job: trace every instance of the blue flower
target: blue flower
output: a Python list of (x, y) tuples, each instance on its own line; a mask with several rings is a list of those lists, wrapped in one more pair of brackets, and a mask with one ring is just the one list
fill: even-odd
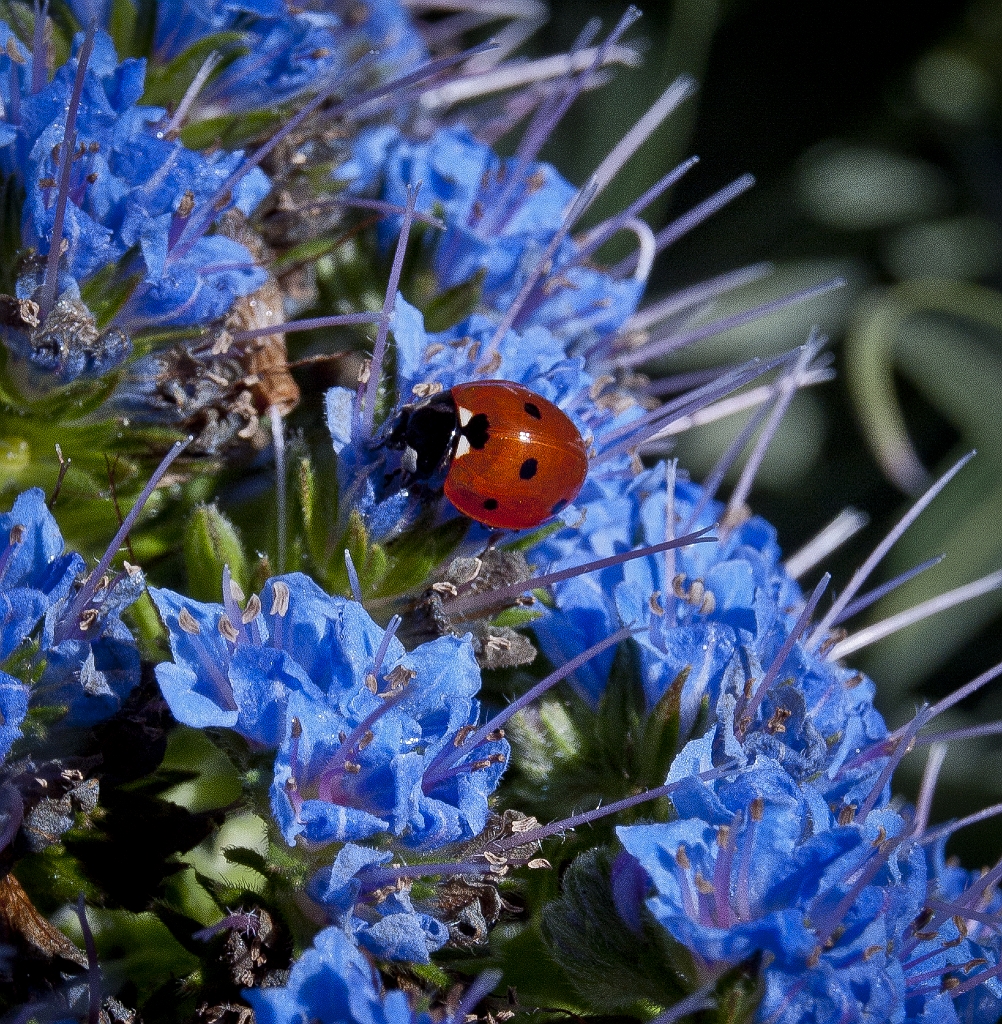
[(412, 1014), (405, 993), (398, 990), (383, 993), (378, 973), (338, 926), (332, 926), (318, 933), (312, 944), (293, 965), (287, 984), (283, 986), (245, 990), (244, 997), (251, 1004), (258, 1024), (299, 1024), (303, 1021), (316, 1021), (320, 1024), (432, 1024), (430, 1016)]
[[(0, 535), (6, 539), (0, 558), (0, 661), (12, 656), (42, 621), (37, 652), (30, 652), (31, 662), (40, 670), (30, 694), (30, 705), (61, 708), (61, 725), (69, 727), (89, 726), (112, 715), (138, 682), (140, 673), (139, 654), (130, 631), (121, 621), (120, 614), (140, 596), (144, 585), (142, 574), (135, 570), (99, 581), (83, 608), (74, 607), (83, 583), (78, 581), (86, 565), (79, 553), (64, 553), (64, 541), (40, 489), (34, 488), (19, 495), (10, 512), (0, 516)], [(27, 690), (17, 681), (4, 674), (2, 690), (10, 709), (3, 709), (5, 722), (3, 734), (7, 750), (19, 734), (17, 727), (26, 712)]]
[[(28, 711), (29, 692), (26, 686), (17, 679), (0, 670), (0, 761), (4, 760), (14, 743), (22, 736), (21, 725)], [(4, 830), (0, 822), (0, 835)]]
[[(998, 961), (998, 949), (979, 946), (958, 921), (963, 915), (962, 893), (954, 894), (951, 907), (938, 914), (923, 909), (935, 891), (934, 876), (922, 845), (911, 838), (908, 819), (889, 807), (870, 811), (862, 821), (835, 818), (821, 793), (809, 783), (798, 784), (780, 763), (766, 757), (709, 783), (694, 776), (712, 764), (712, 738), (706, 737), (687, 746), (673, 766), (669, 779), (679, 784), (671, 797), (679, 818), (671, 822), (618, 828), (619, 840), (647, 874), (656, 894), (646, 900), (651, 915), (694, 956), (701, 984), (745, 960), (760, 956), (764, 992), (757, 1019), (777, 1022), (857, 1022), (953, 1019), (928, 1013), (951, 975), (964, 976), (983, 967), (987, 979), (975, 999), (958, 992), (968, 1006), (991, 1004), (997, 1016), (999, 986), (991, 970)], [(970, 1019), (987, 1022), (996, 1018), (978, 1009)]]
[[(339, 169), (338, 176), (351, 180), (350, 190), (361, 193), (377, 190), (382, 200), (404, 206), (408, 186), (422, 182), (416, 205), (420, 211), (441, 216), (446, 225), (445, 231), (427, 236), (439, 288), (446, 289), (482, 275), (482, 310), (496, 320), (503, 316), (538, 267), (558, 232), (577, 192), (550, 164), (533, 162), (521, 167), (517, 158), (502, 159), (463, 127), (439, 129), (428, 141), (412, 141), (382, 125), (360, 134), (354, 148), (353, 159)], [(542, 325), (568, 345), (615, 333), (636, 309), (646, 282), (638, 277), (618, 278), (593, 266), (577, 243), (566, 236), (558, 244), (549, 269), (535, 284), (513, 323), (516, 330)], [(380, 239), (385, 249), (400, 230), (400, 218), (388, 218), (380, 226)]]
[(503, 739), (490, 739), (444, 771), (438, 771), (436, 756), (452, 749), (458, 737), (478, 722), (480, 674), (469, 638), (442, 637), (406, 653), (398, 640), (387, 636), (354, 602), (344, 602), (346, 613), (328, 639), (334, 657), (351, 657), (344, 679), (320, 698), (301, 692), (290, 696), (288, 733), (276, 759), (271, 808), (287, 842), (292, 846), (299, 836), (314, 844), (361, 840), (387, 831), (410, 848), (428, 850), (481, 833), (488, 815), (488, 798), (496, 787), (507, 761), (508, 745)]
[(0, 625), (0, 662), (5, 661), (27, 637), (52, 606), (66, 597), (85, 564), (82, 557), (75, 553), (64, 553), (64, 542), (54, 518), (47, 507), (44, 492), (38, 488), (33, 488), (17, 496), (10, 511), (0, 515)]
[(121, 619), (121, 613), (142, 596), (146, 582), (141, 571), (133, 567), (128, 571), (110, 577), (98, 585), (82, 610), (74, 610), (74, 601), (82, 584), (50, 609), (46, 616), (41, 638), (41, 652), (45, 662), (44, 670), (32, 691), (32, 704), (64, 708), (61, 724), (68, 727), (88, 727), (106, 719), (117, 712), (139, 681), (141, 673), (140, 655), (133, 635)]
[[(119, 63), (109, 37), (98, 32), (83, 80), (83, 92), (76, 111), (75, 142), (62, 229), (66, 244), (56, 292), (64, 306), (40, 311), (44, 322), (37, 331), (6, 329), (5, 343), (33, 369), (64, 383), (83, 373), (101, 373), (122, 361), (130, 352), (127, 334), (148, 326), (203, 324), (226, 314), (236, 297), (250, 294), (263, 284), (267, 276), (244, 245), (226, 236), (205, 234), (227, 209), (249, 214), (271, 187), (267, 178), (257, 167), (241, 178), (220, 202), (221, 187), (243, 162), (243, 154), (220, 151), (208, 156), (193, 152), (165, 130), (165, 110), (137, 104), (143, 90), (144, 61), (129, 59)], [(73, 56), (38, 92), (31, 92), (32, 60), (2, 25), (18, 60), (12, 61), (9, 50), (0, 59), (0, 89), (12, 130), (0, 138), (0, 168), (21, 182), (27, 193), (23, 209), (22, 242), (43, 254), (49, 251), (59, 195), (59, 162), (82, 37), (76, 37)], [(122, 284), (134, 279), (128, 300), (101, 334), (80, 300), (78, 286), (112, 266)], [(17, 295), (23, 299), (38, 299), (44, 280), (44, 268), (30, 264), (17, 281)]]
[(270, 108), (326, 87), (372, 51), (376, 51), (374, 62), (378, 75), (403, 74), (426, 58), (426, 50), (405, 9), (394, 0), (370, 0), (364, 3), (310, 3), (291, 5), (282, 0), (215, 0), (206, 4), (159, 5), (153, 49), (159, 62), (168, 63), (191, 47), (224, 33), (218, 48), (239, 54), (205, 84), (196, 103), (202, 117)]
[(310, 884), (310, 895), (325, 908), (334, 924), (338, 925), (360, 945), (381, 959), (428, 964), (430, 953), (440, 949), (449, 939), (448, 927), (429, 914), (415, 910), (406, 891), (365, 891), (359, 875), (369, 866), (388, 862), (392, 857), (391, 853), (347, 843), (339, 852), (333, 864), (320, 871)]
[(271, 808), (289, 845), (300, 835), (312, 843), (345, 842), (389, 832), (413, 848), (431, 848), (479, 834), (487, 817), (487, 799), (497, 785), (509, 752), (503, 740), (490, 740), (445, 772), (431, 776), (425, 773), (464, 729), (478, 722), (480, 675), (469, 638), (443, 637), (407, 653), (391, 632), (377, 625), (358, 603), (326, 595), (309, 577), (296, 573), (270, 579), (261, 593), (240, 606), (228, 576), (224, 581), (224, 605), (200, 604), (168, 590), (149, 590), (168, 631), (174, 661), (159, 664), (155, 672), (165, 698), (178, 721), (199, 728), (214, 726), (234, 729), (258, 747), (278, 749)]
[(198, 603), (170, 590), (155, 588), (148, 590), (168, 631), (173, 662), (163, 662), (156, 667), (157, 682), (176, 720), (195, 728), (218, 727), (232, 728), (256, 746), (274, 749), (286, 733), (289, 696), (299, 690), (319, 695), (321, 686), (331, 685), (341, 667), (335, 662), (325, 662), (323, 645), (344, 603), (328, 596), (309, 577), (296, 573), (268, 580), (260, 598), (255, 596), (241, 609), (228, 573), (223, 582), (224, 604)]

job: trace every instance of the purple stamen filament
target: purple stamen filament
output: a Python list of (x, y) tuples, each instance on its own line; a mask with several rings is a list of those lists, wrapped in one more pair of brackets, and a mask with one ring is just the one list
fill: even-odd
[(313, 318), (281, 322), (277, 322), (273, 325), (233, 333), (231, 338), (234, 343), (240, 343), (264, 336), (280, 333), (284, 334), (325, 328), (357, 325), (381, 322), (382, 313), (366, 311), (357, 313)]
[(46, 0), (40, 7), (35, 9), (35, 18), (32, 43), (32, 70), (31, 91), (33, 95), (41, 91), (45, 84), (47, 61), (47, 49), (45, 43), (45, 28), (48, 15), (48, 0)]
[[(683, 783), (673, 782), (623, 799), (540, 827), (503, 838), (491, 844), (490, 852), (502, 853), (517, 847), (538, 843), (546, 838), (650, 801), (668, 796)], [(496, 865), (477, 861), (460, 862), (437, 862), (395, 867), (369, 867), (364, 870), (365, 888), (372, 891), (402, 878), (428, 877), (433, 875), (486, 874), (496, 870)], [(708, 782), (720, 777), (733, 769), (735, 762), (729, 762), (724, 766), (699, 773), (694, 777)]]
[(58, 269), (62, 246), (65, 211), (68, 199), (70, 175), (76, 138), (75, 124), (79, 108), (87, 66), (92, 52), (96, 30), (96, 23), (92, 21), (87, 30), (78, 55), (75, 79), (67, 111), (63, 141), (60, 148), (58, 174), (59, 188), (53, 222), (50, 246), (46, 261), (41, 294), (39, 298), (40, 316), (43, 321), (51, 311), (55, 303), (58, 280)]
[[(333, 83), (319, 93), (226, 179), (214, 195), (191, 217), (179, 243), (171, 253), (173, 259), (183, 258), (210, 224), (218, 203), (225, 197), (232, 194), (237, 184), (292, 132), (296, 130), (330, 98), (337, 85)], [(324, 115), (329, 121), (339, 118), (384, 96), (400, 92), (468, 59), (475, 54), (491, 48), (492, 44), (488, 43), (428, 63), (412, 73), (337, 103)], [(353, 67), (357, 72), (375, 57), (373, 52), (362, 57)]]
[(385, 295), (375, 343), (366, 393), (362, 424), (365, 435), (371, 438), (373, 434), (376, 400), (391, 317), (395, 307), (397, 289), (402, 271), (404, 258), (417, 197), (421, 185), (419, 183), (413, 187), (408, 186), (406, 206)]
[(72, 638), (79, 639), (87, 638), (80, 628), (80, 615), (90, 602), (111, 562), (130, 531), (152, 493), (173, 462), (192, 441), (190, 437), (184, 441), (177, 441), (154, 472), (120, 527), (98, 565), (81, 588), (67, 612), (56, 626), (55, 631), (57, 644)]
[(901, 836), (884, 841), (869, 857), (853, 883), (836, 906), (815, 923), (815, 930), (822, 946), (828, 941), (851, 908), (856, 902), (861, 892), (887, 863), (892, 853), (909, 836), (906, 831)]
[(589, 572), (596, 571), (637, 558), (655, 555), (670, 549), (685, 547), (691, 544), (716, 542), (716, 538), (704, 536), (708, 530), (714, 529), (712, 524), (694, 532), (653, 545), (622, 553), (529, 579), (525, 582), (467, 595), (443, 602), (443, 607), (452, 616), (469, 616), (504, 601), (514, 599), (531, 590), (550, 585)]
[(426, 793), (445, 778), (457, 773), (460, 769), (453, 769), (458, 760), (466, 757), (501, 727), (515, 714), (594, 657), (631, 635), (634, 631), (629, 627), (625, 627), (584, 651), (542, 680), (484, 725), (468, 736), (460, 746), (447, 747), (441, 751), (424, 776), (422, 786)]
[(377, 721), (404, 698), (409, 693), (406, 687), (386, 698), (382, 699), (380, 705), (373, 709), (351, 732), (341, 743), (333, 755), (327, 767), (320, 776), (317, 783), (318, 799), (330, 803), (347, 804), (348, 796), (340, 784), (347, 772), (346, 765), (355, 749), (363, 738)]
[(378, 676), (391, 641), (402, 623), (402, 617), (398, 615), (394, 615), (390, 620), (385, 630), (378, 649), (374, 655), (372, 673)]
[(831, 577), (826, 573), (819, 582), (786, 640), (759, 684), (750, 700), (738, 710), (736, 731), (742, 736), (754, 719), (763, 699), (786, 661), (794, 646), (809, 624), (815, 609)]

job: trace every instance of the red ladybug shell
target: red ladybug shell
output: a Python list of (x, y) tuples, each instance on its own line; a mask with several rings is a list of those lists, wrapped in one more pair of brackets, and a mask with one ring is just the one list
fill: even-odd
[(444, 484), (444, 493), (460, 512), (490, 527), (518, 530), (536, 527), (558, 513), (578, 495), (588, 471), (588, 456), (584, 441), (572, 421), (557, 406), (528, 389), (512, 382), (494, 380), (456, 385), (450, 390), (457, 414), (457, 438)]

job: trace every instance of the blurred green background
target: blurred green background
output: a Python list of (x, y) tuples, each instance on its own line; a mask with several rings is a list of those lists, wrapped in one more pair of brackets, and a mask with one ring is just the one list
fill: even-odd
[[(841, 275), (849, 284), (831, 296), (722, 336), (659, 368), (671, 372), (787, 349), (801, 343), (815, 322), (834, 340), (839, 380), (797, 396), (757, 480), (752, 505), (777, 525), (785, 552), (793, 552), (848, 504), (868, 513), (871, 525), (826, 562), (837, 590), (926, 482), (973, 446), (980, 455), (920, 519), (877, 572), (878, 583), (940, 552), (946, 560), (849, 624), (849, 631), (1002, 567), (1002, 86), (1002, 1), (945, 2), (922, 11), (900, 0), (827, 4), (779, 0), (681, 0), (647, 5), (644, 18), (627, 37), (647, 49), (640, 70), (620, 69), (610, 84), (578, 101), (543, 154), (578, 184), (678, 73), (690, 73), (700, 90), (640, 151), (596, 205), (595, 217), (617, 210), (690, 152), (703, 161), (648, 217), (655, 229), (747, 170), (758, 178), (758, 186), (660, 257), (648, 293), (652, 297), (735, 267), (769, 259), (774, 276), (737, 294), (733, 305), (748, 304)], [(1002, 598), (996, 593), (914, 626), (852, 657), (878, 682), (880, 707), (894, 726), (908, 718), (922, 699), (936, 699), (1002, 659)], [(944, 819), (1002, 800), (1001, 739), (953, 745), (941, 776), (934, 815)], [(551, 20), (531, 44), (538, 53), (566, 50), (588, 18), (597, 15), (611, 27), (625, 5), (601, 0), (556, 0)], [(743, 423), (733, 419), (682, 438), (677, 453), (695, 478), (703, 477)], [(962, 833), (950, 847), (973, 863), (993, 861), (1002, 851), (1002, 826), (995, 820)], [(997, 683), (940, 724), (952, 726), (1002, 718), (1002, 684)], [(925, 756), (908, 757), (899, 779), (914, 793)], [(803, 581), (813, 586), (820, 568)]]

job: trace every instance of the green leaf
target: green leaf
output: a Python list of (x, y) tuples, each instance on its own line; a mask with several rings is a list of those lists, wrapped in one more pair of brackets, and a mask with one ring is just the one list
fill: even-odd
[(65, 904), (74, 903), (82, 891), (88, 901), (98, 898), (98, 892), (86, 874), (79, 860), (67, 852), (63, 844), (55, 844), (36, 854), (30, 854), (21, 858), (15, 865), (14, 874), (38, 911), (48, 917)]
[(206, 602), (219, 601), (224, 566), (229, 566), (232, 577), (246, 593), (249, 586), (248, 562), (236, 529), (228, 518), (214, 505), (200, 505), (193, 513), (184, 532), (184, 553), (188, 584), (188, 593), (193, 599)]
[(170, 735), (161, 770), (192, 772), (193, 776), (189, 780), (167, 790), (161, 795), (164, 799), (197, 813), (229, 805), (239, 798), (241, 791), (240, 779), (235, 767), (228, 757), (217, 747), (203, 730), (179, 726)]
[[(509, 937), (496, 928), (491, 937), (491, 944), (497, 951), (496, 966), (503, 970), (505, 983), (517, 992), (521, 1004), (535, 1007), (558, 1008), (576, 1015), (586, 1011), (587, 1004), (583, 1003), (570, 977), (558, 964), (541, 936), (537, 926), (531, 925), (522, 928)], [(566, 1020), (566, 1015), (561, 1014), (561, 1019)], [(533, 1014), (532, 1020), (539, 1019)]]
[[(87, 907), (87, 917), (94, 935), (103, 971), (135, 985), (139, 1007), (154, 992), (165, 984), (188, 976), (198, 969), (199, 961), (181, 946), (162, 922), (151, 912), (135, 914), (125, 910), (109, 910)], [(83, 940), (75, 910), (68, 908), (54, 922), (82, 947)]]

